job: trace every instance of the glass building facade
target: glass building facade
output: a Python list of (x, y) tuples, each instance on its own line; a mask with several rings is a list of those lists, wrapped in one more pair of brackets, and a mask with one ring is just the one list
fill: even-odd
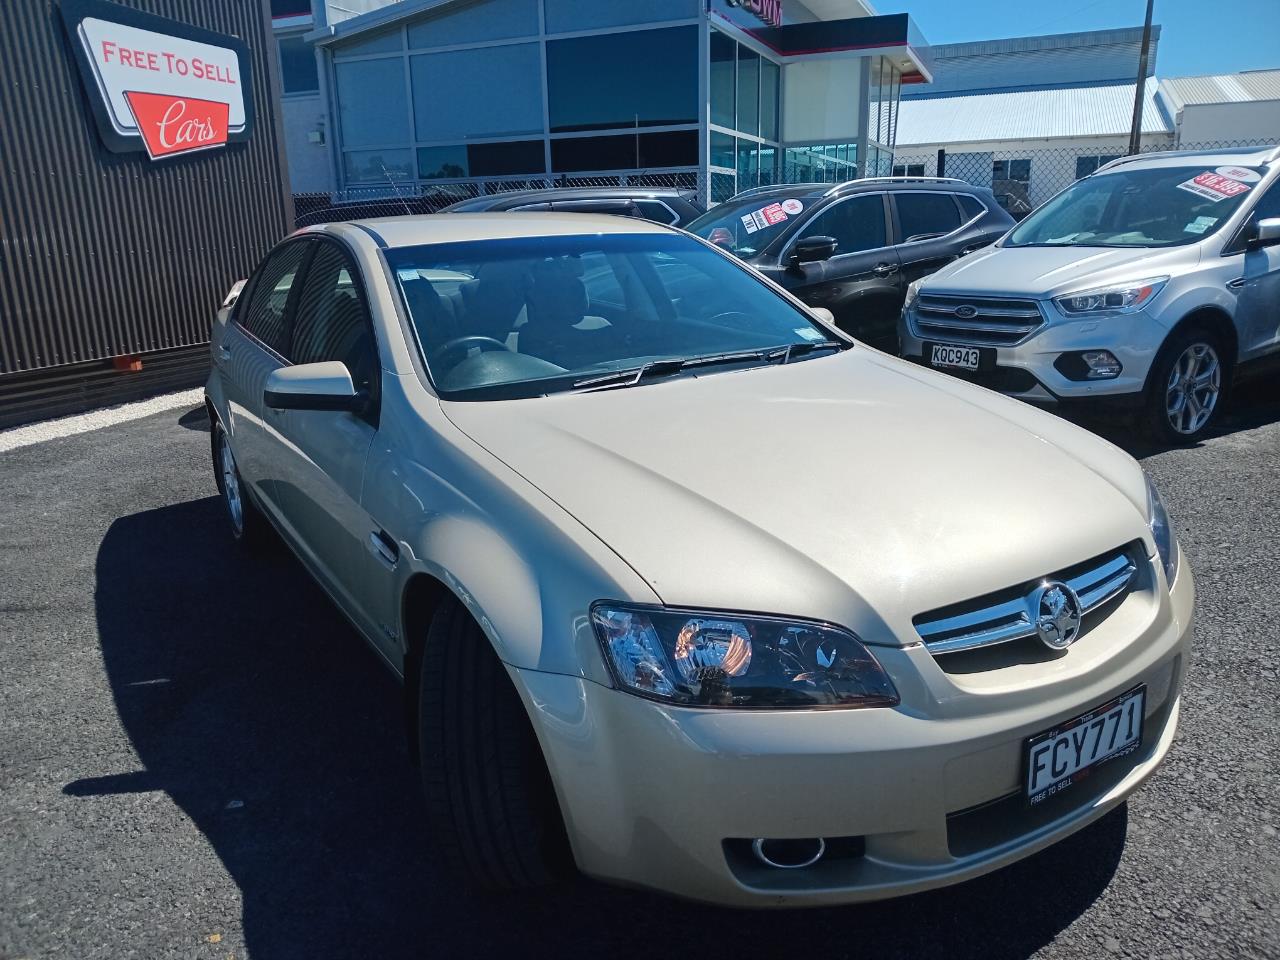
[[(810, 58), (780, 49), (776, 41), (789, 27), (764, 22), (741, 5), (722, 0), (412, 0), (340, 24), (318, 39), (331, 119), (337, 189), (386, 187), (397, 190), (463, 181), (493, 182), (502, 188), (537, 182), (684, 183), (701, 188), (705, 200), (718, 201), (750, 187), (796, 180), (835, 181), (890, 167), (901, 66), (879, 51), (841, 50)], [(784, 16), (817, 18), (796, 0), (782, 4)], [(849, 0), (849, 11), (862, 11), (858, 0)]]

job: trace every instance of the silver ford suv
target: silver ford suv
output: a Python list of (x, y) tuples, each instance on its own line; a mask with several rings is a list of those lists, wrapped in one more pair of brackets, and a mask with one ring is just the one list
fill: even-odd
[(1147, 154), (1116, 160), (1058, 194), (990, 247), (962, 258), (910, 286), (899, 325), (901, 355), (1023, 399), (1045, 403), (1104, 399), (1137, 409), (1150, 432), (1163, 442), (1186, 443), (1200, 439), (1212, 425), (1239, 367), (1280, 351), (1280, 149), (1269, 147), (1244, 150)]

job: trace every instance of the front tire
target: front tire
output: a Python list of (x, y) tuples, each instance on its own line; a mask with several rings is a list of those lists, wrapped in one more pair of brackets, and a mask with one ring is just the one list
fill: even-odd
[(1189, 445), (1201, 440), (1217, 422), (1229, 382), (1230, 368), (1222, 342), (1215, 334), (1200, 328), (1189, 328), (1174, 335), (1163, 347), (1149, 375), (1144, 415), (1147, 432), (1158, 442), (1168, 445)]
[(418, 711), (420, 763), (430, 834), (447, 869), (482, 890), (501, 891), (548, 885), (568, 875), (571, 862), (559, 808), (539, 744), (512, 681), (482, 630), (459, 602), (451, 599), (443, 604), (432, 618), (421, 661)]

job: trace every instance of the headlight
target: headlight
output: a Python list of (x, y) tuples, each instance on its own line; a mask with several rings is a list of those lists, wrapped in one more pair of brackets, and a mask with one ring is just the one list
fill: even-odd
[(910, 309), (919, 294), (919, 288), (923, 278), (910, 282), (907, 288), (903, 308), (904, 312)]
[(1169, 277), (1159, 277), (1082, 291), (1054, 298), (1054, 302), (1065, 314), (1072, 315), (1126, 314), (1135, 312), (1150, 303), (1168, 281)]
[(611, 672), (621, 688), (644, 697), (687, 706), (765, 708), (861, 707), (894, 706), (900, 701), (894, 685), (869, 650), (851, 633), (826, 624), (724, 613), (665, 609), (601, 602), (591, 608), (592, 621)]
[(1148, 522), (1166, 577), (1167, 583), (1172, 586), (1178, 571), (1178, 546), (1169, 516), (1156, 486), (1148, 475), (1146, 479), (1148, 498)]

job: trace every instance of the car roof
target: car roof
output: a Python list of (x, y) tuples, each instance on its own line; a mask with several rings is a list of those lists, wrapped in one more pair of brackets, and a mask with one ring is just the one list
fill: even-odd
[(688, 188), (628, 186), (594, 186), (590, 187), (564, 187), (521, 190), (468, 198), (455, 202), (440, 212), (451, 212), (486, 209), (496, 206), (563, 200), (588, 199), (657, 199), (679, 197), (694, 192)]
[(986, 189), (958, 179), (941, 177), (891, 177), (887, 176), (856, 179), (837, 183), (805, 183), (772, 185), (753, 188), (735, 195), (729, 200), (733, 202), (749, 199), (796, 198), (813, 198), (843, 195), (889, 188), (896, 190), (937, 190), (941, 188), (951, 192), (974, 193), (986, 193)]
[(466, 212), (449, 215), (428, 214), (366, 219), (328, 223), (305, 228), (297, 233), (313, 233), (362, 234), (384, 248), (485, 240), (607, 234), (622, 235), (673, 233), (677, 232), (663, 225), (640, 219), (602, 214), (539, 212)]
[(1238, 166), (1260, 166), (1280, 160), (1280, 149), (1275, 146), (1259, 146), (1196, 151), (1163, 151), (1122, 157), (1103, 166), (1094, 175), (1129, 169), (1137, 169), (1231, 165)]

